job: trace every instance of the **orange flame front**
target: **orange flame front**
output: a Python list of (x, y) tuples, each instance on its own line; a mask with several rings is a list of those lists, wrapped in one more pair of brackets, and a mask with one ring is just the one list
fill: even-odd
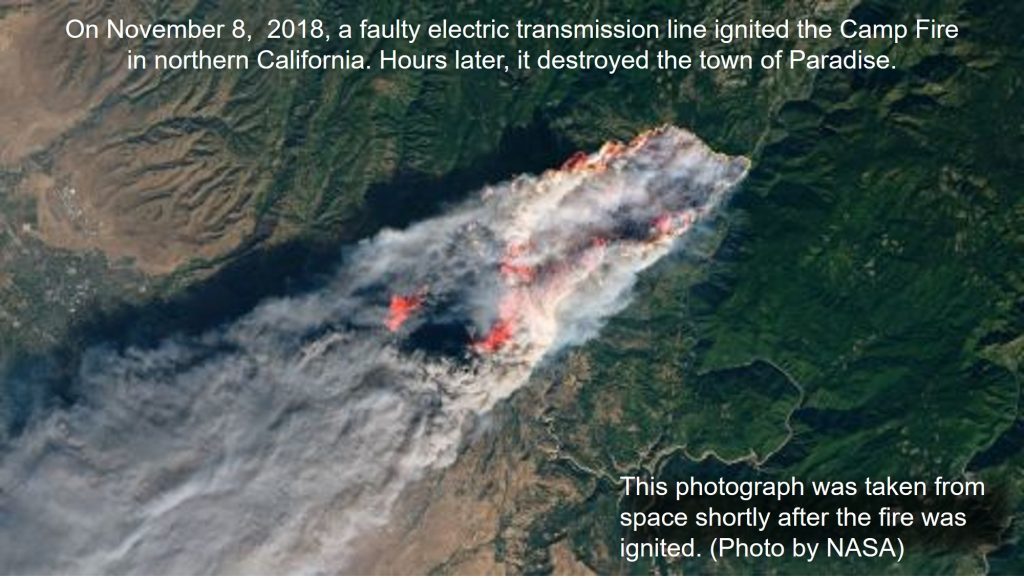
[(513, 336), (515, 329), (515, 324), (513, 318), (503, 318), (497, 320), (485, 337), (473, 343), (474, 349), (480, 353), (493, 353), (501, 349)]
[(388, 329), (392, 332), (398, 331), (410, 316), (422, 308), (426, 298), (426, 290), (421, 290), (420, 292), (410, 295), (395, 295), (391, 297), (388, 315), (385, 324)]

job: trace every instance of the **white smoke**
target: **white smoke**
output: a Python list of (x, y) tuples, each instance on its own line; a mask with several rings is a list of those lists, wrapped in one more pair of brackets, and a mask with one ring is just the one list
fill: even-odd
[(747, 160), (716, 154), (689, 132), (666, 127), (570, 163), (570, 167), (492, 187), (450, 213), (401, 231), (385, 231), (357, 248), (326, 287), (304, 296), (270, 300), (235, 322), (197, 338), (170, 338), (157, 347), (116, 352), (100, 347), (87, 352), (77, 379), (87, 398), (76, 406), (40, 417), (0, 460), (0, 568), (14, 573), (302, 573), (343, 570), (353, 538), (385, 521), (394, 500), (408, 483), (453, 461), (470, 423), (521, 386), (545, 356), (594, 336), (606, 318), (624, 308), (637, 274), (665, 255), (675, 241), (713, 210), (747, 171)]

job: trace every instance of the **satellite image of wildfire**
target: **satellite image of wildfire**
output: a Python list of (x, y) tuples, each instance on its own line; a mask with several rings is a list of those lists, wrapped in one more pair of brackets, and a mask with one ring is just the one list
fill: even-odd
[[(188, 2), (0, 0), (0, 571), (6, 574), (1019, 574), (1024, 571), (1024, 419), (1020, 381), (1024, 352), (1024, 69), (1020, 56), (1024, 4), (1005, 2), (582, 2), (546, 7), (520, 2)], [(667, 41), (675, 54), (884, 54), (893, 67), (851, 70), (627, 69), (422, 69), (176, 70), (126, 67), (125, 54), (274, 51), (375, 61), (373, 54), (508, 53), (653, 54)], [(328, 38), (342, 22), (595, 22), (854, 21), (869, 26), (927, 18), (961, 34), (897, 43), (856, 36), (715, 38), (530, 38), (511, 43), (472, 37)], [(254, 28), (252, 38), (74, 38), (67, 22), (230, 23), (241, 17)], [(718, 480), (721, 488), (805, 482), (809, 492), (796, 498), (658, 493), (656, 485)], [(743, 522), (841, 510), (867, 511), (872, 521), (907, 515), (923, 523), (787, 528)], [(799, 540), (841, 543), (809, 556), (750, 554)], [(284, 19), (298, 27), (288, 38), (269, 40), (258, 25)], [(720, 535), (746, 548), (710, 556)], [(693, 553), (655, 555), (656, 548), (693, 542)], [(623, 480), (651, 481), (639, 496)], [(817, 480), (837, 491), (810, 494)], [(873, 494), (866, 479), (889, 482)]]
[[(191, 339), (174, 337), (151, 348), (132, 347), (119, 354), (104, 348), (88, 351), (78, 378), (91, 401), (50, 415), (32, 428), (5, 460), (6, 498), (12, 505), (3, 528), (3, 556), (28, 573), (49, 569), (20, 558), (31, 550), (25, 541), (42, 542), (76, 573), (134, 573), (157, 570), (202, 573), (215, 560), (217, 569), (232, 572), (345, 569), (354, 538), (386, 513), (404, 486), (453, 461), (468, 422), (526, 383), (533, 369), (546, 357), (593, 337), (606, 319), (627, 305), (634, 279), (719, 206), (726, 195), (746, 174), (748, 161), (716, 154), (689, 132), (671, 126), (643, 134), (627, 145), (611, 144), (567, 168), (486, 188), (479, 198), (402, 231), (386, 230), (353, 250), (323, 289), (266, 303), (237, 321)], [(466, 338), (445, 350), (431, 332), (461, 332)], [(167, 552), (162, 537), (176, 535), (181, 548)], [(250, 519), (244, 531), (233, 530), (238, 519)]]

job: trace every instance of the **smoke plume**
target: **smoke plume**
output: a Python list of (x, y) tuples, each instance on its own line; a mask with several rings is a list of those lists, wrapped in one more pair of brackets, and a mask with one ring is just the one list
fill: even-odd
[(624, 308), (637, 275), (662, 257), (717, 206), (747, 172), (747, 159), (717, 154), (688, 131), (667, 127), (643, 134), (627, 144), (611, 143), (592, 155), (576, 154), (560, 169), (490, 187), (452, 211), (401, 231), (387, 230), (356, 247), (326, 286), (306, 295), (272, 299), (236, 321), (197, 337), (168, 338), (157, 346), (117, 351), (99, 346), (88, 351), (76, 376), (84, 401), (39, 417), (0, 458), (0, 568), (13, 573), (289, 573), (345, 570), (347, 548), (360, 533), (386, 522), (389, 509), (402, 489), (431, 470), (451, 464), (472, 421), (523, 385), (536, 367), (555, 352), (593, 337), (607, 318)]

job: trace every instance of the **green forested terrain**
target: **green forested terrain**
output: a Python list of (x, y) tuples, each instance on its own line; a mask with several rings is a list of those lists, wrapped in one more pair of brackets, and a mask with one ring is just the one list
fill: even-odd
[[(803, 73), (642, 71), (630, 73), (551, 71), (317, 71), (134, 71), (120, 79), (125, 51), (172, 54), (193, 51), (255, 54), (266, 47), (280, 53), (293, 48), (325, 53), (350, 51), (372, 57), (379, 49), (415, 53), (483, 50), (513, 54), (516, 49), (627, 53), (659, 45), (653, 41), (536, 41), (513, 45), (482, 41), (438, 41), (264, 40), (269, 18), (321, 18), (330, 30), (342, 22), (358, 26), (360, 18), (386, 23), (400, 17), (429, 23), (457, 13), (461, 21), (572, 21), (644, 19), (659, 23), (669, 16), (691, 19), (781, 17), (798, 8), (784, 3), (583, 3), (552, 7), (544, 3), (265, 2), (114, 2), (77, 9), (61, 3), (40, 3), (40, 13), (54, 39), (39, 56), (44, 66), (59, 66), (61, 89), (95, 93), (101, 101), (60, 137), (37, 143), (35, 153), (1, 165), (0, 196), (8, 232), (0, 247), (11, 278), (0, 285), (0, 305), (8, 321), (33, 319), (4, 336), (4, 351), (46, 348), (63, 341), (68, 327), (91, 321), (59, 295), (47, 298), (34, 288), (58, 283), (68, 261), (87, 309), (116, 309), (125, 302), (144, 304), (198, 288), (196, 282), (233, 266), (248, 270), (266, 261), (299, 268), (301, 259), (273, 257), (285, 245), (304, 255), (370, 234), (383, 226), (400, 226), (437, 211), (485, 184), (555, 166), (577, 149), (591, 149), (610, 139), (626, 139), (654, 125), (670, 122), (691, 128), (715, 146), (739, 155), (757, 148), (778, 109), (807, 90), (814, 76)], [(130, 229), (116, 234), (106, 243), (135, 257), (105, 257), (100, 251), (56, 249), (20, 229), (21, 223), (38, 226), (34, 200), (17, 192), (40, 173), (67, 187), (92, 168), (100, 172), (101, 198), (124, 192), (128, 198), (100, 217), (127, 219)], [(71, 16), (97, 22), (113, 16), (136, 22), (184, 22), (230, 23), (242, 15), (253, 33), (252, 43), (230, 39), (129, 41), (92, 43), (64, 38), (62, 23)], [(759, 52), (796, 43), (738, 42), (728, 46), (709, 40), (672, 42), (673, 52)], [(265, 294), (282, 275), (275, 270), (238, 286), (230, 273), (220, 278), (235, 292)], [(799, 14), (828, 21), (844, 13), (841, 2), (799, 5)], [(183, 235), (194, 249), (167, 250), (160, 260), (178, 264), (171, 272), (145, 255), (175, 243)], [(102, 83), (112, 75), (119, 81), (112, 89)], [(102, 58), (106, 69), (88, 66)], [(216, 301), (240, 301), (217, 294)], [(27, 263), (54, 263), (38, 269)]]
[[(251, 23), (286, 15), (338, 20), (411, 18), (512, 19), (723, 18), (908, 21), (920, 14), (958, 23), (963, 36), (955, 41), (886, 45), (837, 39), (815, 45), (816, 51), (857, 47), (890, 53), (897, 69), (871, 72), (642, 72), (617, 74), (561, 72), (245, 72), (140, 74), (129, 79), (65, 137), (15, 165), (0, 167), (0, 212), (32, 218), (33, 208), (13, 192), (32, 170), (49, 167), (70, 138), (87, 139), (98, 124), (121, 123), (111, 154), (131, 154), (151, 138), (180, 142), (183, 161), (212, 163), (246, 179), (239, 209), (253, 221), (236, 247), (213, 258), (194, 259), (168, 275), (147, 275), (95, 253), (52, 248), (12, 233), (0, 239), (8, 281), (0, 284), (1, 323), (0, 360), (7, 362), (2, 404), (12, 424), (24, 407), (47, 402), (47, 392), (23, 391), (24, 373), (51, 372), (58, 391), (78, 347), (98, 339), (150, 337), (213, 323), (327, 268), (342, 243), (434, 213), (486, 183), (556, 165), (568, 154), (666, 122), (688, 127), (720, 151), (752, 157), (752, 174), (714, 225), (687, 250), (642, 279), (635, 303), (579, 353), (588, 370), (553, 378), (575, 380), (578, 389), (546, 408), (536, 427), (559, 443), (561, 459), (534, 455), (542, 470), (571, 475), (586, 498), (574, 503), (551, 502), (516, 535), (530, 555), (516, 560), (500, 546), (495, 554), (523, 571), (551, 570), (546, 545), (568, 535), (574, 555), (599, 572), (648, 571), (648, 566), (623, 567), (617, 557), (618, 475), (637, 472), (825, 478), (958, 476), (970, 471), (1000, 490), (1008, 513), (1019, 511), (1024, 464), (1019, 365), (1024, 354), (1024, 193), (1024, 92), (1019, 3), (971, 1), (861, 2), (643, 2), (558, 4), (535, 2), (320, 2), (147, 2), (139, 11), (148, 19), (226, 21), (242, 12)], [(998, 540), (935, 551), (918, 549), (895, 569), (887, 561), (814, 565), (813, 572), (1020, 572), (1019, 528), (1004, 514), (1007, 527)], [(700, 563), (666, 570), (807, 572), (805, 567), (756, 562), (749, 567)], [(763, 42), (721, 44), (675, 43), (674, 50), (767, 51), (794, 43)], [(72, 268), (82, 296), (75, 304), (60, 291)], [(609, 52), (643, 47), (596, 41), (577, 48)], [(138, 173), (167, 170), (164, 158), (139, 161)], [(349, 47), (368, 53), (392, 45), (353, 43)], [(489, 44), (460, 43), (459, 48), (492, 50)], [(453, 49), (424, 43), (408, 50)]]
[[(956, 478), (966, 471), (988, 482), (1009, 525), (1008, 511), (1018, 508), (1023, 464), (1020, 448), (1020, 372), (1024, 301), (1019, 263), (1024, 255), (1024, 198), (1020, 191), (1022, 127), (1015, 119), (1024, 104), (1020, 88), (1020, 37), (1006, 22), (1021, 16), (1019, 7), (969, 3), (946, 7), (970, 31), (956, 46), (895, 52), (898, 70), (871, 74), (822, 73), (806, 95), (788, 100), (772, 117), (748, 184), (738, 193), (724, 225), (729, 229), (711, 258), (687, 256), (643, 284), (643, 296), (587, 353), (594, 366), (580, 394), (580, 404), (556, 411), (559, 440), (569, 444), (576, 459), (613, 480), (625, 470), (675, 472), (713, 477), (722, 473), (713, 457), (691, 466), (678, 464), (711, 454), (725, 460), (743, 460), (749, 474), (807, 479)], [(913, 551), (900, 567), (887, 561), (814, 565), (813, 572), (1020, 572), (1016, 523), (999, 539), (1007, 542), (986, 561), (982, 555), (995, 545), (982, 527), (977, 543), (949, 545), (940, 541)], [(579, 506), (590, 515), (571, 523), (580, 556), (594, 552), (593, 541), (607, 540), (616, 549), (619, 535), (603, 535), (598, 520), (607, 519), (605, 501), (617, 499), (611, 488), (595, 489), (591, 501)], [(805, 563), (753, 562), (750, 567), (697, 565), (694, 570), (744, 572), (809, 572)], [(923, 10), (869, 7), (888, 19)], [(593, 560), (597, 568), (612, 571), (621, 567), (615, 558)], [(595, 412), (608, 420), (582, 419)]]

